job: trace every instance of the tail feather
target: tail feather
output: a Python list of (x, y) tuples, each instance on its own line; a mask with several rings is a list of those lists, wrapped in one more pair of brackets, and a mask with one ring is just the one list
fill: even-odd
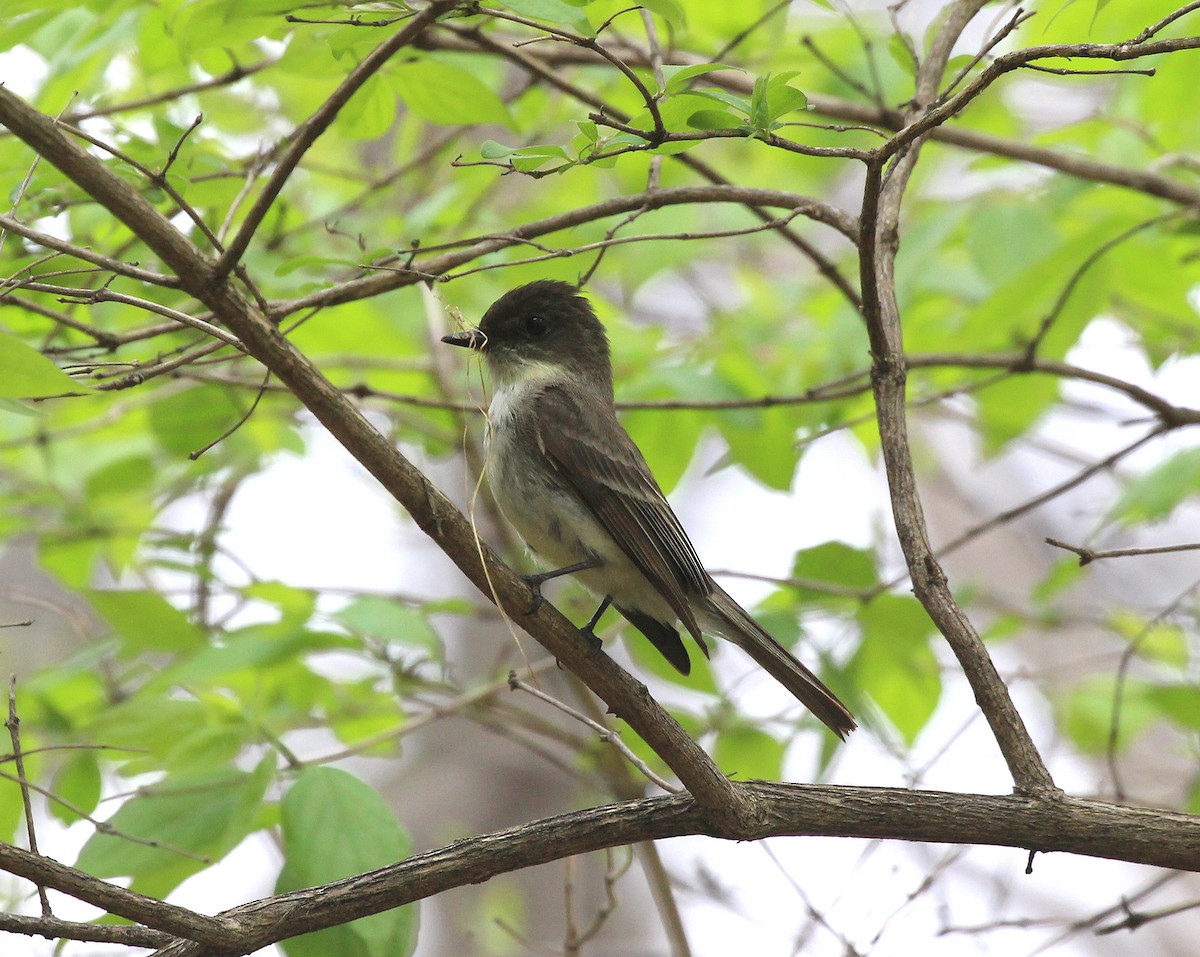
[(714, 633), (735, 643), (750, 655), (753, 660), (781, 684), (820, 720), (842, 739), (858, 725), (848, 709), (811, 671), (798, 661), (769, 634), (719, 586), (714, 584), (713, 592), (706, 600), (693, 602), (703, 631)]

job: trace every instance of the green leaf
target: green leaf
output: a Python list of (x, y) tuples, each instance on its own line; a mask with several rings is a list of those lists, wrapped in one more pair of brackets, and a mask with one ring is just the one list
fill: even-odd
[(514, 150), (510, 158), (510, 162), (515, 169), (524, 172), (531, 172), (539, 170), (549, 162), (561, 161), (562, 165), (556, 169), (565, 169), (573, 165), (573, 161), (564, 148), (554, 144), (543, 144), (525, 147)]
[(933, 713), (940, 697), (941, 681), (939, 664), (929, 643), (936, 630), (920, 603), (910, 596), (880, 595), (859, 611), (858, 619), (863, 633), (862, 643), (847, 668), (852, 684), (873, 700), (910, 745)]
[(506, 158), (510, 156), (515, 152), (515, 148), (509, 147), (496, 141), (488, 139), (484, 141), (480, 147), (480, 154), (483, 159), (497, 159)]
[[(75, 866), (95, 876), (110, 878), (131, 877), (131, 889), (152, 896), (163, 897), (189, 876), (203, 869), (209, 861), (221, 858), (261, 825), (260, 808), (274, 771), (273, 757), (267, 756), (252, 773), (226, 768), (170, 776), (151, 786), (145, 787), (125, 802), (109, 820), (112, 832), (94, 834), (82, 848)], [(136, 843), (127, 837), (138, 838), (148, 843)]]
[(1080, 578), (1082, 567), (1076, 557), (1069, 557), (1060, 560), (1052, 567), (1049, 574), (1033, 588), (1032, 596), (1035, 601), (1043, 604), (1049, 601)]
[(592, 36), (594, 29), (586, 16), (581, 10), (558, 0), (503, 0), (502, 6), (527, 19), (549, 24), (560, 24), (568, 26), (575, 32), (585, 36)]
[[(800, 581), (828, 582), (834, 592), (841, 590), (860, 592), (874, 588), (879, 582), (874, 555), (870, 551), (860, 550), (843, 542), (832, 541), (797, 552), (793, 564), (791, 577)], [(836, 594), (815, 587), (810, 589), (802, 586), (796, 590), (797, 600), (803, 602), (828, 602), (837, 598)]]
[(663, 18), (674, 30), (681, 30), (685, 28), (686, 22), (686, 15), (684, 7), (675, 0), (639, 0), (639, 5)]
[(887, 50), (894, 62), (907, 74), (915, 77), (918, 67), (918, 63), (906, 37), (898, 33), (893, 33), (889, 38), (887, 44)]
[(276, 581), (261, 581), (249, 584), (240, 590), (245, 597), (266, 603), (279, 611), (281, 623), (287, 623), (297, 627), (306, 623), (312, 616), (316, 608), (317, 596), (314, 590), (292, 586)]
[(1182, 669), (1189, 660), (1188, 636), (1180, 626), (1168, 621), (1148, 621), (1142, 616), (1126, 610), (1116, 610), (1109, 616), (1108, 623), (1113, 630), (1133, 646), (1136, 653), (1145, 659), (1158, 662)]
[(990, 456), (998, 455), (1008, 443), (1026, 434), (1040, 418), (1048, 412), (1059, 398), (1059, 382), (1051, 376), (1012, 376), (994, 383), (977, 393), (976, 399), (979, 419), (984, 440), (984, 452)]
[(442, 125), (471, 124), (498, 124), (512, 127), (513, 119), (504, 103), (494, 91), (475, 75), (448, 63), (430, 58), (424, 58), (417, 61), (395, 65), (390, 72), (396, 92), (412, 112), (425, 119)]
[(81, 750), (73, 753), (66, 759), (53, 780), (50, 793), (63, 801), (47, 800), (47, 807), (53, 817), (68, 826), (82, 819), (78, 812), (89, 814), (97, 807), (101, 794), (101, 774), (96, 752), (92, 750)]
[(684, 92), (695, 77), (719, 71), (730, 70), (738, 70), (739, 68), (717, 63), (701, 63), (689, 65), (663, 65), (663, 75), (665, 83), (665, 92), (670, 95)]
[[(402, 861), (411, 854), (411, 840), (388, 806), (370, 786), (342, 770), (326, 767), (310, 767), (301, 772), (284, 797), (281, 809), (284, 863), (274, 892), (281, 893), (320, 885)], [(281, 946), (290, 957), (406, 957), (416, 946), (417, 912), (415, 905), (410, 905), (284, 941)]]
[[(1099, 675), (1081, 682), (1055, 700), (1055, 710), (1061, 727), (1076, 745), (1088, 754), (1104, 754), (1111, 744), (1118, 753), (1126, 749), (1159, 715), (1159, 709), (1149, 701), (1145, 684), (1138, 679), (1126, 679), (1122, 686), (1119, 712), (1114, 710), (1118, 692), (1115, 677), (1108, 675)], [(1119, 714), (1119, 722), (1114, 742), (1113, 737), (1113, 721)]]
[(807, 107), (807, 96), (801, 91), (789, 85), (788, 81), (798, 74), (796, 70), (770, 75), (766, 86), (764, 106), (768, 124), (772, 123), (788, 113)]
[(198, 683), (213, 683), (253, 669), (266, 669), (286, 663), (303, 653), (357, 647), (354, 642), (342, 635), (299, 628), (291, 620), (278, 623), (254, 625), (228, 633), (223, 643), (207, 647), (176, 665), (160, 671), (151, 680), (149, 687), (161, 689), (176, 684), (187, 686)]
[(795, 442), (795, 418), (787, 408), (776, 407), (759, 410), (744, 410), (723, 415), (720, 421), (721, 434), (729, 446), (732, 460), (746, 469), (759, 481), (771, 488), (782, 491), (790, 490), (800, 455)]
[(733, 727), (721, 730), (718, 734), (712, 753), (713, 759), (725, 774), (738, 780), (779, 780), (782, 775), (782, 767), (786, 745), (760, 729), (751, 725), (738, 723)]
[(749, 122), (752, 127), (759, 130), (765, 130), (770, 123), (767, 100), (768, 87), (770, 75), (756, 77), (753, 87), (750, 101)]
[(1180, 684), (1149, 686), (1146, 690), (1145, 699), (1180, 727), (1192, 732), (1200, 731), (1200, 687), (1195, 683), (1178, 683)]
[(246, 412), (234, 390), (219, 386), (203, 385), (158, 398), (150, 408), (150, 426), (160, 445), (174, 456), (185, 459), (193, 452), (206, 446), (226, 433)]
[(0, 398), (25, 399), (70, 392), (86, 391), (89, 387), (64, 373), (50, 360), (18, 338), (6, 332), (0, 331)]
[(751, 101), (741, 96), (716, 88), (708, 88), (697, 90), (688, 90), (689, 95), (698, 96), (717, 101), (733, 108), (744, 116), (748, 118), (752, 112)]
[(156, 592), (132, 590), (88, 590), (85, 594), (92, 606), (109, 624), (113, 631), (120, 639), (123, 654), (130, 657), (149, 651), (169, 652), (181, 655), (205, 647), (207, 643), (204, 633), (189, 621), (187, 616)]
[(731, 111), (705, 110), (699, 110), (689, 115), (687, 119), (687, 125), (694, 129), (706, 130), (717, 129), (736, 129), (746, 125), (744, 119)]
[(646, 637), (631, 624), (626, 623), (623, 632), (624, 643), (639, 672), (645, 672), (675, 685), (708, 695), (717, 695), (718, 691), (710, 662), (686, 632), (681, 635), (691, 661), (691, 671), (689, 675), (682, 675), (656, 650)]
[(1164, 520), (1186, 499), (1200, 492), (1200, 446), (1176, 454), (1141, 477), (1130, 482), (1121, 496), (1110, 511), (1108, 518), (1127, 525), (1143, 522), (1155, 522)]
[(332, 616), (352, 633), (364, 638), (383, 640), (425, 649), (437, 660), (444, 654), (441, 640), (421, 611), (394, 600), (375, 596), (364, 596), (355, 599)]

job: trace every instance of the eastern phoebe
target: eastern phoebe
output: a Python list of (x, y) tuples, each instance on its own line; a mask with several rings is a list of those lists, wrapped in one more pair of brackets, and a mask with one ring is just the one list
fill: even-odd
[(842, 739), (857, 724), (849, 711), (818, 678), (770, 636), (708, 574), (640, 452), (616, 417), (609, 347), (605, 331), (588, 302), (565, 282), (542, 280), (508, 291), (487, 310), (478, 329), (444, 336), (441, 341), (482, 352), (493, 379), (489, 439), (488, 480), (498, 504), (526, 542), (553, 570), (531, 579), (535, 586), (559, 574), (572, 573), (603, 602), (584, 631), (589, 633), (611, 602), (681, 674), (690, 673), (689, 655), (675, 626), (680, 621), (707, 656), (703, 631), (734, 641)]

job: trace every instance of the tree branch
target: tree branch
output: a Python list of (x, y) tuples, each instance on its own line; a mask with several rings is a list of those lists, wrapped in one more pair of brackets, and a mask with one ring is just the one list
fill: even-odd
[[(895, 151), (882, 148), (869, 166), (864, 193), (860, 247), (864, 310), (873, 359), (872, 378), (877, 418), (895, 525), (915, 594), (955, 653), (995, 737), (1019, 792), (1038, 793), (1054, 791), (1054, 784), (979, 635), (955, 599), (930, 544), (907, 434), (906, 405), (906, 369), (899, 304), (896, 298), (894, 270), (903, 195), (917, 159), (923, 139), (916, 137), (901, 142)], [(985, 0), (966, 0), (954, 6), (941, 26), (918, 73), (912, 116), (920, 117), (935, 97), (948, 55), (963, 28), (984, 4)], [(889, 157), (895, 157), (885, 176), (884, 161)]]
[(274, 170), (231, 242), (216, 264), (213, 274), (213, 281), (223, 280), (234, 268), (248, 247), (255, 233), (288, 179), (312, 144), (333, 122), (354, 93), (399, 50), (410, 44), (436, 19), (456, 6), (458, 0), (435, 0), (416, 14), (395, 34), (377, 47), (354, 68), (334, 92), (318, 109), (293, 132), (286, 148), (277, 160)]
[(456, 507), (412, 464), (231, 283), (217, 278), (215, 266), (188, 238), (173, 228), (140, 194), (58, 131), (53, 121), (0, 86), (0, 121), (112, 212), (180, 276), (187, 291), (206, 305), (240, 340), (245, 349), (281, 380), (345, 448), (367, 469), (483, 593), (581, 679), (663, 759), (714, 822), (736, 831), (754, 826), (755, 810), (676, 721), (652, 699), (646, 688), (602, 652), (597, 652), (572, 624), (548, 603), (531, 612), (530, 588), (477, 537), (472, 526)]
[(687, 186), (657, 189), (616, 197), (521, 225), (501, 235), (490, 235), (462, 241), (461, 246), (414, 265), (407, 264), (410, 257), (392, 257), (377, 265), (405, 262), (405, 266), (343, 282), (296, 299), (277, 301), (271, 304), (271, 316), (277, 319), (301, 310), (360, 300), (421, 282), (435, 280), (462, 264), (538, 237), (611, 216), (674, 205), (716, 202), (787, 209), (832, 227), (852, 241), (857, 240), (858, 228), (855, 218), (833, 205), (798, 194), (774, 190), (732, 186)]
[[(928, 138), (936, 142), (1022, 161), (1052, 169), (1074, 177), (1117, 186), (1165, 199), (1182, 206), (1200, 206), (1200, 189), (1144, 168), (1131, 168), (1103, 162), (1090, 157), (950, 125), (935, 125), (925, 131)], [(906, 121), (902, 112), (822, 93), (805, 91), (813, 115), (900, 131), (904, 129)], [(550, 66), (566, 64), (595, 64), (598, 60), (585, 51), (563, 47), (542, 55), (542, 61)], [(754, 79), (732, 71), (710, 75), (712, 85), (743, 94), (751, 92)], [(650, 63), (648, 52), (631, 47), (619, 51), (624, 61), (641, 65)], [(677, 51), (671, 58), (678, 64), (691, 65), (710, 62), (706, 56)], [(427, 35), (422, 44), (474, 50), (478, 47)]]
[[(1200, 870), (1200, 818), (1167, 811), (1133, 808), (1079, 799), (965, 794), (885, 788), (804, 785), (752, 782), (735, 786), (761, 811), (760, 823), (745, 839), (787, 836), (827, 836), (1001, 846), (1040, 852), (1060, 851), (1194, 871)], [(218, 919), (236, 926), (239, 943), (230, 954), (247, 954), (286, 938), (340, 924), (516, 870), (614, 846), (687, 835), (730, 836), (713, 829), (686, 796), (665, 796), (631, 801), (574, 812), (459, 841), (363, 875), (242, 905), (222, 913)], [(200, 944), (181, 942), (164, 947), (155, 957), (200, 957), (209, 953)]]

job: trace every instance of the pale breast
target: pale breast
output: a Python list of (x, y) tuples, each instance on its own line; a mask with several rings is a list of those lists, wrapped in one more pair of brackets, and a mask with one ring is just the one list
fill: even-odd
[(596, 595), (613, 595), (626, 606), (657, 614), (664, 621), (674, 617), (666, 603), (553, 467), (539, 441), (530, 416), (520, 414), (523, 403), (536, 400), (539, 384), (522, 384), (497, 389), (489, 409), (488, 481), (498, 505), (525, 542), (548, 568), (561, 568), (586, 560), (600, 560), (598, 567), (573, 575)]

